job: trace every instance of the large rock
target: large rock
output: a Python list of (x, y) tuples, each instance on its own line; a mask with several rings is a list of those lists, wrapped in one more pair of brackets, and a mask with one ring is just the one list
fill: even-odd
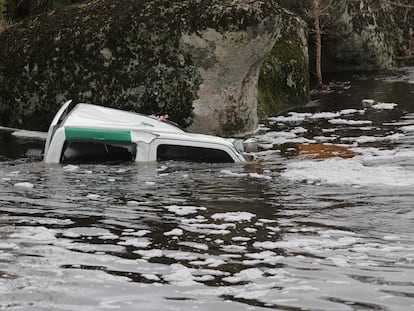
[(257, 124), (257, 82), (260, 68), (266, 56), (282, 33), (285, 12), (271, 0), (242, 0), (238, 1), (200, 0), (127, 0), (121, 1), (98, 0), (87, 1), (26, 19), (0, 33), (0, 125), (45, 130), (58, 107), (65, 100), (99, 103), (108, 106), (147, 113), (160, 114), (168, 113), (171, 119), (195, 131), (227, 135), (253, 130)]
[[(320, 17), (323, 30), (322, 41), (322, 70), (327, 71), (371, 70), (387, 68), (395, 65), (403, 45), (408, 45), (409, 33), (410, 29), (414, 24), (414, 9), (412, 0), (387, 1), (383, 0), (340, 0), (334, 1), (320, 0), (324, 5), (331, 4), (327, 13)], [(280, 4), (308, 20), (310, 28), (313, 28), (311, 16), (307, 13), (312, 5), (313, 0), (279, 0)], [(314, 59), (312, 44), (314, 40), (311, 36), (309, 51), (311, 55), (310, 59)]]
[(338, 5), (338, 9), (334, 14), (334, 22), (332, 28), (324, 38), (323, 42), (325, 70), (333, 70), (337, 71), (348, 70), (370, 70), (388, 68), (394, 65), (398, 50), (402, 43), (404, 30), (398, 24), (396, 20), (400, 18), (398, 9), (387, 4), (381, 4), (376, 0), (363, 0), (356, 2), (346, 2), (342, 0), (342, 5)]
[(265, 61), (261, 68), (258, 87), (258, 117), (262, 118), (276, 114), (296, 106), (301, 106), (309, 101), (309, 63), (308, 59), (307, 28), (305, 22), (293, 14), (285, 14), (283, 17), (284, 30), (281, 35), (277, 40), (271, 51), (266, 57)]

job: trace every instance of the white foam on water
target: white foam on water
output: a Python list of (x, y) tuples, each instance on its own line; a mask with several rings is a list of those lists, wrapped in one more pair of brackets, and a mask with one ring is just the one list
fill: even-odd
[(344, 109), (338, 112), (340, 113), (338, 114), (343, 115), (347, 115), (354, 114), (358, 113), (361, 114), (365, 113), (365, 110), (363, 109), (359, 110), (355, 109)]
[(362, 102), (364, 105), (370, 105), (370, 106), (374, 104), (375, 104), (375, 100), (373, 99), (363, 99)]
[(140, 205), (140, 202), (134, 200), (130, 200), (125, 204), (132, 205)]
[(66, 171), (70, 172), (79, 170), (80, 167), (76, 165), (72, 165), (71, 164), (67, 165), (61, 168), (65, 171)]
[(180, 251), (165, 251), (164, 253), (164, 257), (166, 257), (174, 259), (178, 261), (187, 260), (198, 260), (199, 258), (199, 257), (196, 253)]
[[(190, 264), (194, 265), (203, 266), (207, 266), (212, 268), (217, 267), (226, 263), (224, 260), (211, 257), (202, 260), (191, 261)], [(224, 272), (220, 272), (223, 273), (224, 275)]]
[(331, 142), (336, 140), (338, 138), (335, 136), (329, 136), (331, 137), (323, 136), (314, 136), (314, 138), (316, 141), (323, 142)]
[(113, 235), (108, 229), (92, 227), (74, 227), (76, 228), (71, 228), (64, 231), (63, 233), (65, 236), (72, 237), (89, 237), (94, 236), (94, 237), (98, 236)]
[(256, 228), (252, 228), (248, 227), (250, 228), (244, 228), (244, 232), (245, 231), (249, 233), (253, 233), (257, 232), (257, 229)]
[(177, 264), (171, 264), (170, 267), (172, 271), (170, 274), (166, 275), (163, 277), (165, 281), (169, 282), (171, 284), (178, 286), (191, 286), (200, 284), (194, 281), (194, 277), (192, 273), (197, 270), (189, 268), (188, 268), (181, 264), (175, 263)]
[(142, 237), (152, 232), (149, 230), (137, 230), (139, 231), (123, 232), (122, 235), (128, 235)]
[(272, 177), (267, 175), (256, 173), (249, 173), (249, 175), (248, 173), (249, 177), (253, 178), (262, 179), (271, 180), (272, 178)]
[(124, 173), (128, 171), (130, 169), (126, 168), (120, 168), (115, 172), (120, 173)]
[(315, 113), (309, 117), (311, 118), (309, 119), (332, 119), (340, 116), (342, 114), (339, 112), (320, 112), (319, 113)]
[(202, 282), (211, 281), (215, 279), (215, 277), (210, 275), (205, 275), (201, 276), (196, 276), (195, 275), (194, 280), (198, 282)]
[(114, 234), (110, 233), (108, 234), (106, 234), (99, 236), (100, 239), (105, 240), (114, 240), (119, 238), (120, 237)]
[(392, 160), (392, 161), (404, 159), (410, 159), (414, 157), (414, 150), (406, 149), (401, 149), (385, 150), (374, 148), (358, 147), (360, 148), (351, 148), (356, 152), (363, 154), (362, 160), (366, 161), (385, 160)]
[(19, 188), (23, 188), (30, 189), (34, 188), (34, 185), (32, 183), (28, 182), (18, 182), (20, 183), (15, 183), (14, 186)]
[(219, 248), (221, 249), (225, 252), (232, 253), (244, 253), (247, 249), (247, 247), (246, 246), (236, 245), (230, 244), (232, 245), (223, 245)]
[(252, 258), (250, 260), (246, 260), (242, 263), (247, 264), (255, 265), (264, 263), (267, 264), (274, 265), (279, 263), (286, 257), (279, 255), (276, 254), (276, 253), (269, 250), (265, 250), (267, 251), (261, 251), (261, 252), (245, 254), (245, 257), (250, 258)]
[(137, 250), (133, 252), (140, 255), (145, 259), (148, 259), (156, 257), (162, 257), (163, 255), (163, 250), (159, 249), (152, 249), (148, 250)]
[(407, 132), (414, 132), (414, 125), (407, 125), (409, 126), (404, 126), (400, 128), (402, 131)]
[(176, 229), (173, 229), (169, 231), (164, 233), (165, 236), (179, 236), (183, 235), (183, 230), (179, 228), (174, 228)]
[(0, 130), (9, 131), (15, 131), (19, 129), (9, 127), (1, 126), (0, 125)]
[[(278, 122), (281, 123), (300, 123), (308, 119), (314, 120), (321, 119), (333, 119), (338, 117), (342, 115), (347, 115), (359, 113), (359, 114), (363, 114), (366, 110), (344, 109), (338, 112), (329, 112), (307, 113), (303, 113), (289, 112), (288, 116), (284, 116), (272, 117), (268, 120), (274, 123)], [(293, 130), (292, 133), (305, 133), (303, 132), (297, 132)]]
[(10, 135), (12, 135), (19, 138), (26, 138), (40, 140), (45, 141), (47, 137), (47, 132), (32, 131), (26, 130), (19, 130), (14, 132)]
[(101, 195), (97, 194), (87, 194), (87, 195), (86, 197), (91, 200), (99, 200), (101, 197)]
[(80, 237), (80, 234), (78, 234), (74, 232), (71, 230), (66, 230), (61, 234), (65, 237), (70, 238), (76, 238)]
[(330, 123), (336, 125), (359, 125), (372, 124), (372, 121), (368, 120), (357, 120), (339, 119), (332, 119), (327, 121)]
[(287, 123), (288, 122), (301, 122), (305, 120), (305, 118), (310, 116), (312, 114), (307, 114), (305, 113), (301, 114), (297, 113), (289, 116), (282, 116), (274, 117), (270, 117), (269, 120), (270, 121), (274, 123), (279, 122)]
[(272, 131), (274, 132), (269, 132), (263, 135), (250, 139), (250, 142), (254, 142), (258, 144), (262, 149), (268, 149), (272, 148), (276, 144), (278, 145), (290, 142), (295, 143), (311, 143), (316, 141), (304, 137), (296, 136), (301, 133), (297, 133), (290, 131)]
[(125, 246), (133, 246), (137, 248), (146, 248), (151, 245), (151, 243), (148, 239), (138, 238), (128, 238), (123, 241), (118, 242), (117, 244)]
[(303, 127), (296, 127), (290, 131), (291, 133), (296, 134), (303, 134), (308, 132), (308, 130)]
[(10, 243), (0, 242), (0, 249), (6, 250), (5, 249), (9, 250), (12, 249), (16, 249), (18, 248), (17, 244), (13, 243)]
[(330, 259), (336, 266), (341, 267), (349, 267), (350, 265), (347, 260), (346, 258), (337, 256), (338, 257), (329, 257), (326, 259)]
[(206, 223), (200, 223), (206, 221), (205, 219), (200, 220), (200, 222), (198, 221), (194, 221), (194, 219), (190, 220), (192, 221), (186, 220), (188, 221), (182, 220), (182, 223), (186, 226), (185, 229), (190, 232), (195, 232), (203, 234), (212, 235), (225, 235), (230, 233), (229, 227), (231, 229), (235, 227), (235, 223), (224, 223), (220, 224)]
[(227, 212), (225, 213), (216, 213), (211, 216), (211, 218), (215, 220), (219, 220), (233, 222), (249, 221), (254, 217), (257, 215), (247, 212)]
[(399, 236), (395, 235), (386, 235), (388, 236), (384, 236), (383, 239), (387, 241), (399, 241), (401, 238)]
[(230, 170), (221, 170), (220, 173), (230, 176), (237, 177), (245, 177), (249, 175), (246, 173), (239, 173), (233, 172)]
[(378, 186), (391, 186), (395, 187), (406, 186), (414, 186), (414, 172), (399, 166), (389, 166), (383, 165), (379, 167), (366, 165), (360, 160), (356, 158), (350, 159), (333, 158), (319, 161), (307, 160), (297, 162), (289, 163), (285, 171), (280, 175), (291, 180), (316, 183), (320, 183), (340, 185)]
[(277, 256), (275, 252), (270, 251), (266, 250), (266, 251), (259, 252), (246, 254), (245, 256), (249, 258), (258, 259), (264, 259), (272, 257)]
[(242, 270), (232, 276), (226, 277), (222, 279), (225, 281), (231, 283), (237, 283), (243, 281), (253, 281), (259, 279), (263, 277), (263, 271), (257, 268), (247, 268), (249, 269)]
[(325, 249), (338, 248), (342, 248), (346, 246), (350, 246), (355, 244), (360, 240), (355, 237), (341, 237), (339, 238), (293, 238), (289, 240), (275, 242), (271, 241), (257, 242), (253, 243), (253, 247), (260, 249), (298, 249), (311, 250), (315, 252), (321, 251)]
[(384, 141), (397, 141), (405, 137), (405, 135), (400, 133), (396, 133), (391, 135), (383, 136), (367, 136), (349, 137), (345, 137), (341, 138), (341, 141), (353, 142), (360, 143), (368, 143)]
[[(262, 179), (271, 180), (272, 178), (273, 177), (264, 174), (256, 173), (239, 173), (233, 172), (230, 170), (222, 170), (219, 172), (229, 176), (238, 177), (249, 177), (258, 179)], [(273, 146), (269, 146), (270, 149)]]
[(11, 234), (10, 237), (14, 239), (15, 240), (21, 239), (23, 241), (28, 242), (26, 241), (42, 242), (47, 243), (52, 242), (57, 240), (56, 236), (56, 230), (49, 229), (44, 227), (23, 227), (18, 231)]
[(193, 275), (200, 276), (206, 275), (215, 276), (220, 276), (227, 275), (231, 274), (228, 272), (214, 269), (210, 269), (205, 268), (201, 269), (196, 269), (198, 270), (194, 272)]
[(165, 206), (164, 208), (168, 210), (168, 211), (176, 214), (180, 216), (182, 216), (196, 213), (200, 210), (206, 210), (206, 208), (205, 207), (191, 206), (185, 206), (171, 205), (169, 206)]
[(371, 106), (371, 107), (375, 109), (382, 110), (390, 110), (394, 109), (397, 105), (396, 103), (378, 103)]
[(161, 279), (155, 274), (144, 274), (146, 273), (140, 275), (142, 276), (148, 280), (153, 281), (160, 281)]
[(315, 291), (319, 291), (320, 289), (316, 287), (309, 285), (302, 285), (300, 286), (295, 286), (285, 287), (281, 293), (284, 294), (286, 294), (292, 292), (292, 291), (297, 292), (304, 292)]

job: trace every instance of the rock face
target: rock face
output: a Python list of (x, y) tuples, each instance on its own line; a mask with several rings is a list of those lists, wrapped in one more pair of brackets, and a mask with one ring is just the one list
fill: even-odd
[(255, 27), (242, 31), (229, 31), (221, 33), (213, 29), (207, 29), (200, 32), (182, 36), (180, 42), (183, 49), (192, 55), (202, 54), (194, 58), (196, 67), (201, 80), (200, 86), (197, 92), (197, 99), (193, 100), (194, 114), (194, 120), (189, 129), (196, 132), (209, 133), (220, 133), (226, 135), (234, 134), (236, 129), (238, 134), (255, 129), (257, 125), (257, 84), (261, 66), (266, 56), (270, 51), (277, 37), (278, 31), (281, 27), (279, 16), (276, 24), (272, 21), (266, 20)]
[(401, 18), (400, 9), (394, 7), (387, 4), (380, 4), (380, 1), (366, 0), (362, 0), (357, 2), (343, 3), (338, 8), (335, 15), (333, 27), (334, 31), (330, 31), (324, 40), (324, 60), (325, 70), (333, 70), (337, 71), (348, 70), (368, 70), (388, 68), (394, 65), (399, 48), (403, 42), (404, 31), (408, 33), (408, 28), (398, 22)]
[[(414, 26), (414, 9), (412, 0), (387, 1), (383, 0), (338, 0), (333, 2), (321, 0), (322, 4), (330, 3), (330, 8), (327, 15), (321, 16), (323, 30), (322, 43), (322, 66), (324, 71), (372, 70), (387, 68), (395, 65), (397, 57), (403, 44), (408, 45), (410, 27)], [(311, 0), (279, 0), (280, 4), (306, 19), (303, 8), (311, 6)], [(311, 59), (315, 58), (312, 54), (313, 50), (310, 45)]]
[(195, 131), (225, 135), (229, 135), (253, 130), (257, 124), (257, 81), (261, 65), (284, 29), (282, 16), (286, 13), (271, 0), (242, 0), (238, 1), (198, 0), (127, 0), (121, 1), (94, 0), (86, 1), (44, 14), (25, 19), (0, 33), (0, 125), (45, 130), (61, 103), (69, 98), (77, 102), (88, 102), (151, 114), (169, 114), (171, 119)]
[(296, 106), (301, 106), (308, 102), (309, 98), (309, 70), (307, 36), (308, 36), (306, 24), (303, 20), (292, 14), (284, 14), (283, 19), (284, 30), (281, 33), (271, 51), (267, 56), (260, 72), (258, 90), (258, 115), (260, 119), (271, 115), (275, 115), (280, 112)]

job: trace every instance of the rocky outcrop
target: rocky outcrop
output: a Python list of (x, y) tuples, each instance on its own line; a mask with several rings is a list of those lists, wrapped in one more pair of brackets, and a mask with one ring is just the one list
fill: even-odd
[(387, 4), (382, 4), (378, 1), (364, 0), (357, 2), (344, 3), (335, 13), (333, 28), (323, 40), (325, 70), (335, 71), (352, 70), (368, 70), (388, 68), (394, 65), (399, 48), (403, 42), (404, 29), (398, 26), (397, 19), (401, 18), (397, 9)]
[(103, 105), (152, 114), (168, 113), (171, 119), (182, 125), (201, 132), (228, 135), (253, 130), (257, 124), (257, 82), (263, 61), (283, 32), (286, 13), (270, 0), (219, 1), (215, 0), (127, 0), (123, 1), (96, 0), (86, 1), (44, 14), (25, 19), (0, 33), (0, 125), (45, 130), (58, 106), (67, 99), (77, 101), (98, 103)]
[(309, 70), (307, 36), (308, 36), (307, 29), (305, 22), (293, 14), (287, 14), (283, 16), (284, 31), (282, 31), (271, 51), (267, 56), (260, 72), (258, 90), (258, 114), (260, 118), (276, 114), (296, 106), (301, 106), (308, 102), (309, 98)]
[(277, 22), (268, 20), (260, 23), (254, 28), (247, 29), (243, 31), (228, 31), (223, 33), (211, 28), (195, 33), (182, 35), (180, 42), (182, 49), (189, 54), (198, 56), (193, 58), (201, 81), (197, 94), (197, 98), (193, 101), (194, 119), (188, 130), (205, 133), (219, 133), (224, 135), (239, 134), (255, 129), (258, 121), (257, 114), (257, 84), (261, 66), (266, 56), (270, 51), (282, 27), (281, 22), (281, 16), (277, 17)]
[[(331, 1), (319, 0), (322, 5), (330, 5), (328, 10), (320, 17), (323, 30), (322, 41), (322, 66), (324, 71), (372, 70), (387, 68), (395, 65), (403, 45), (408, 45), (410, 27), (414, 26), (414, 6), (412, 0), (387, 1), (383, 0), (343, 0)], [(313, 27), (304, 7), (311, 8), (312, 0), (279, 0), (280, 4), (296, 13), (309, 21), (310, 28)], [(310, 59), (314, 59), (311, 37), (310, 52)]]

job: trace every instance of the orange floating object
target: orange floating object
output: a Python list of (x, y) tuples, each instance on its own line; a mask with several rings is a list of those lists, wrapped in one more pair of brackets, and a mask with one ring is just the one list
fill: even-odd
[(360, 154), (350, 149), (352, 148), (348, 146), (337, 145), (333, 144), (309, 144), (299, 143), (297, 145), (298, 151), (298, 155), (308, 158), (318, 159), (322, 159), (336, 157), (347, 158), (351, 158)]

